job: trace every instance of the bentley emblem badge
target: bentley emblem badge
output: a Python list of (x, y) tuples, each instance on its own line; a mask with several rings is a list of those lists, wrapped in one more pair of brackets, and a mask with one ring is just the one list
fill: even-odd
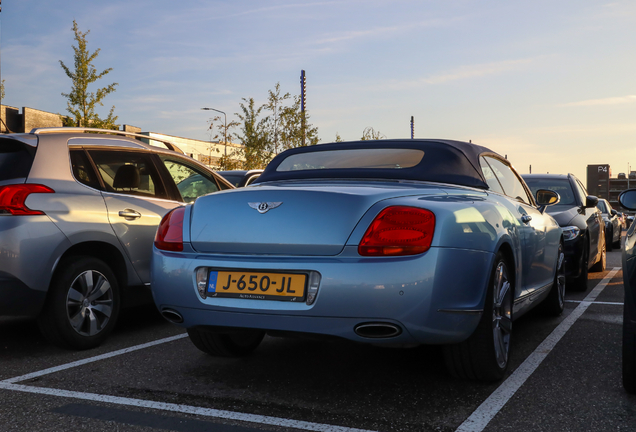
[(281, 205), (283, 203), (281, 202), (249, 202), (248, 205), (252, 208), (257, 210), (260, 214), (264, 214), (265, 213), (271, 209), (273, 209)]

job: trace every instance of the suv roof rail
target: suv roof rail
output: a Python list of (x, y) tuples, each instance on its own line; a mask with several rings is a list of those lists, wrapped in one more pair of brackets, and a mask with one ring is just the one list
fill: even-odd
[(116, 130), (95, 128), (75, 127), (50, 127), (46, 128), (35, 128), (30, 131), (31, 134), (61, 133), (84, 132), (95, 132), (126, 136), (142, 139), (157, 141), (162, 143), (170, 150), (185, 154), (179, 147), (169, 141), (159, 138), (152, 137), (150, 136), (131, 132)]

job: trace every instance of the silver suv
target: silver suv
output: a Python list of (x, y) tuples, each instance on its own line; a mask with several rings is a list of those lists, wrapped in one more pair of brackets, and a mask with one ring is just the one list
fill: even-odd
[(0, 135), (0, 317), (11, 316), (36, 317), (41, 331), (50, 342), (66, 348), (87, 349), (99, 345), (113, 329), (122, 305), (149, 298), (150, 261), (154, 236), (162, 217), (171, 209), (195, 200), (198, 196), (234, 187), (205, 166), (182, 154), (179, 149), (167, 142), (165, 149), (137, 140), (149, 137), (126, 132), (73, 128), (33, 129), (30, 133)]

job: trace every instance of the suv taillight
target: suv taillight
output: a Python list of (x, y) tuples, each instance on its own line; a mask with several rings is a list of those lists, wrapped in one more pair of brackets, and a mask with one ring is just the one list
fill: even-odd
[(169, 251), (183, 251), (183, 221), (185, 209), (184, 207), (179, 207), (172, 210), (164, 216), (158, 228), (155, 238), (154, 244), (157, 249)]
[(431, 244), (435, 227), (435, 216), (431, 211), (419, 208), (402, 206), (393, 206), (385, 209), (378, 214), (367, 230), (358, 247), (358, 253), (363, 256), (399, 256), (420, 254), (428, 250)]
[(0, 186), (0, 214), (5, 213), (9, 213), (12, 215), (41, 215), (45, 214), (43, 211), (35, 210), (28, 208), (25, 203), (26, 200), (29, 195), (35, 193), (54, 193), (54, 190), (46, 186), (38, 184), (15, 184), (13, 185)]

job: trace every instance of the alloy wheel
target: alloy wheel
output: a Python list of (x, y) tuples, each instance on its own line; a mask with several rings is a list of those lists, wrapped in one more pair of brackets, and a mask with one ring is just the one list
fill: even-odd
[(512, 303), (511, 299), (512, 295), (510, 282), (508, 278), (506, 263), (500, 261), (495, 271), (494, 289), (493, 298), (493, 314), (492, 325), (495, 353), (497, 363), (500, 368), (504, 368), (507, 364), (510, 345), (510, 339), (512, 328)]
[(69, 288), (66, 301), (67, 317), (72, 328), (79, 334), (83, 336), (93, 336), (97, 334), (107, 325), (113, 310), (114, 299), (113, 292), (111, 285), (107, 278), (99, 272), (92, 270), (87, 270), (76, 277)]

